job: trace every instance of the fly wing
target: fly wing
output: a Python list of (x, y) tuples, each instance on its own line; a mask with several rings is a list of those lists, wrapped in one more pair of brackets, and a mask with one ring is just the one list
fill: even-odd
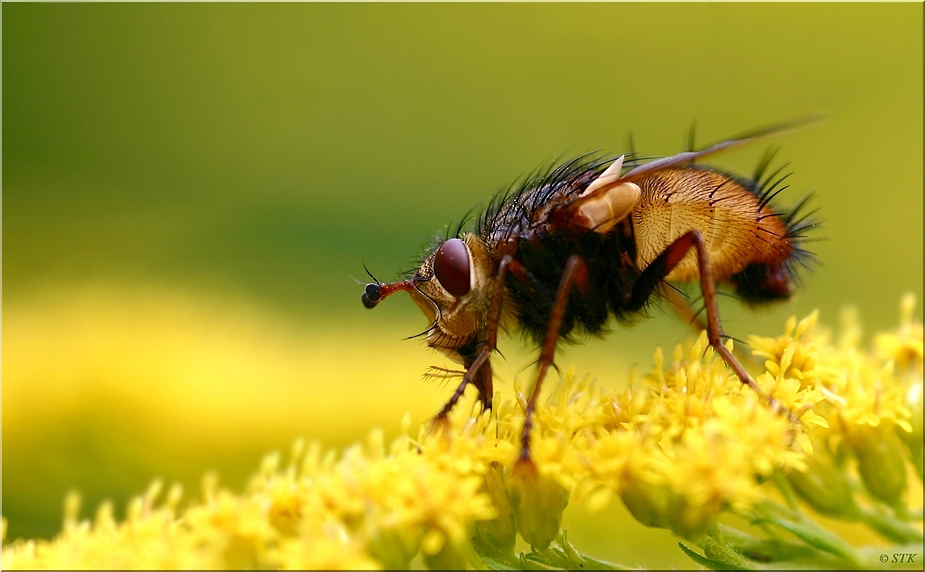
[[(766, 137), (780, 134), (820, 119), (819, 115), (810, 115), (791, 121), (752, 131), (697, 151), (690, 151), (652, 161), (638, 166), (619, 177), (614, 177), (612, 170), (618, 164), (622, 168), (622, 158), (609, 167), (587, 190), (550, 214), (551, 219), (561, 221), (598, 232), (606, 232), (629, 213), (633, 206), (626, 210), (626, 205), (638, 199), (638, 187), (633, 182), (658, 171), (688, 164), (703, 157), (753, 142)], [(612, 208), (613, 214), (608, 218), (603, 207)]]

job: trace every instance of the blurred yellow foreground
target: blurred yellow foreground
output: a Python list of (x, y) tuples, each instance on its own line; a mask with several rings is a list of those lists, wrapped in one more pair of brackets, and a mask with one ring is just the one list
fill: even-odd
[[(204, 473), (215, 471), (229, 488), (240, 490), (268, 450), (285, 450), (300, 436), (337, 449), (362, 438), (374, 427), (382, 427), (390, 440), (399, 434), (402, 414), (410, 412), (414, 427), (429, 420), (448, 396), (449, 388), (419, 379), (426, 366), (445, 362), (416, 343), (400, 340), (424, 325), (420, 319), (384, 328), (378, 320), (332, 323), (329, 318), (300, 328), (293, 320), (237, 299), (192, 297), (177, 291), (100, 287), (40, 292), (26, 302), (4, 307), (3, 410), (4, 460), (4, 515), (8, 521), (7, 539), (49, 537), (60, 531), (64, 496), (76, 488), (84, 498), (82, 517), (89, 517), (101, 501), (114, 499), (120, 519), (128, 501), (156, 478), (179, 483), (194, 496)], [(589, 518), (583, 511), (564, 515), (574, 540), (592, 555), (631, 558), (651, 566), (690, 565), (667, 531), (642, 529), (620, 506)], [(510, 377), (529, 378), (532, 351), (514, 350), (500, 362), (497, 386), (505, 399), (511, 398)], [(662, 538), (670, 553), (655, 551), (651, 545), (615, 550), (610, 532), (616, 527), (628, 534), (643, 533), (648, 541)], [(626, 367), (614, 368), (612, 345), (603, 358), (580, 358), (584, 371), (611, 371), (617, 380), (625, 377)]]

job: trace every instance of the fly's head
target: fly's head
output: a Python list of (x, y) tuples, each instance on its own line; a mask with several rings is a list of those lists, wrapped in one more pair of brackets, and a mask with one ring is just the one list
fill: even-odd
[(494, 287), (493, 265), (484, 245), (476, 235), (467, 234), (460, 238), (453, 238), (445, 241), (427, 256), (411, 278), (393, 283), (372, 283), (367, 285), (361, 298), (365, 307), (373, 308), (384, 298), (398, 291), (407, 291), (431, 323), (425, 332), (428, 346), (439, 350), (455, 361), (462, 363), (465, 359), (459, 350), (474, 342), (481, 341), (485, 335)]

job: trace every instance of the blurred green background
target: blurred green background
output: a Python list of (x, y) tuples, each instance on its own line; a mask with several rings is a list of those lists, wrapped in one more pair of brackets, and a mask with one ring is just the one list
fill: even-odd
[[(869, 332), (896, 324), (901, 293), (922, 293), (922, 4), (480, 4), (476, 5), (252, 4), (5, 4), (3, 10), (3, 515), (10, 520), (8, 538), (52, 536), (60, 527), (62, 496), (73, 487), (83, 492), (87, 517), (104, 497), (123, 504), (156, 477), (181, 481), (195, 498), (200, 475), (214, 468), (229, 487), (240, 487), (266, 451), (286, 448), (299, 435), (339, 448), (379, 425), (395, 436), (404, 411), (425, 422), (445, 400), (449, 389), (419, 381), (426, 366), (446, 361), (403, 337), (422, 330), (424, 319), (408, 299), (396, 299), (368, 313), (359, 302), (364, 261), (381, 279), (392, 279), (443, 226), (545, 160), (596, 150), (621, 152), (631, 130), (642, 154), (665, 155), (681, 151), (693, 120), (702, 144), (810, 112), (824, 112), (827, 120), (775, 141), (794, 173), (783, 204), (813, 190), (823, 224), (812, 247), (821, 263), (794, 301), (755, 314), (724, 298), (720, 308), (730, 335), (777, 334), (788, 316), (820, 308), (823, 321), (835, 325), (844, 305), (857, 305)], [(616, 506), (596, 520), (572, 509), (572, 541), (591, 555), (652, 567), (691, 565), (664, 531), (645, 530)], [(690, 332), (666, 311), (655, 310), (654, 319), (568, 351), (557, 359), (607, 383), (619, 383), (634, 363), (647, 370), (655, 344), (671, 346)], [(517, 338), (503, 340), (498, 387), (510, 399), (512, 378), (535, 357)], [(717, 156), (711, 163), (748, 174), (766, 144)]]

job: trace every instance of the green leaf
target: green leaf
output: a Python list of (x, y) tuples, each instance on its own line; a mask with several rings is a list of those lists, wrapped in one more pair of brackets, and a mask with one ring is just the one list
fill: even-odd
[(756, 521), (755, 525), (764, 522), (770, 522), (790, 532), (811, 546), (844, 559), (850, 565), (857, 565), (859, 561), (858, 554), (850, 545), (835, 535), (809, 522), (798, 522), (771, 516)]
[(743, 568), (742, 566), (738, 566), (728, 563), (708, 558), (686, 547), (680, 540), (678, 543), (680, 547), (689, 557), (702, 566), (715, 570), (738, 570)]
[(504, 558), (499, 558), (493, 555), (480, 554), (482, 560), (487, 567), (492, 570), (523, 570), (525, 569), (520, 559), (514, 557), (510, 559)]

